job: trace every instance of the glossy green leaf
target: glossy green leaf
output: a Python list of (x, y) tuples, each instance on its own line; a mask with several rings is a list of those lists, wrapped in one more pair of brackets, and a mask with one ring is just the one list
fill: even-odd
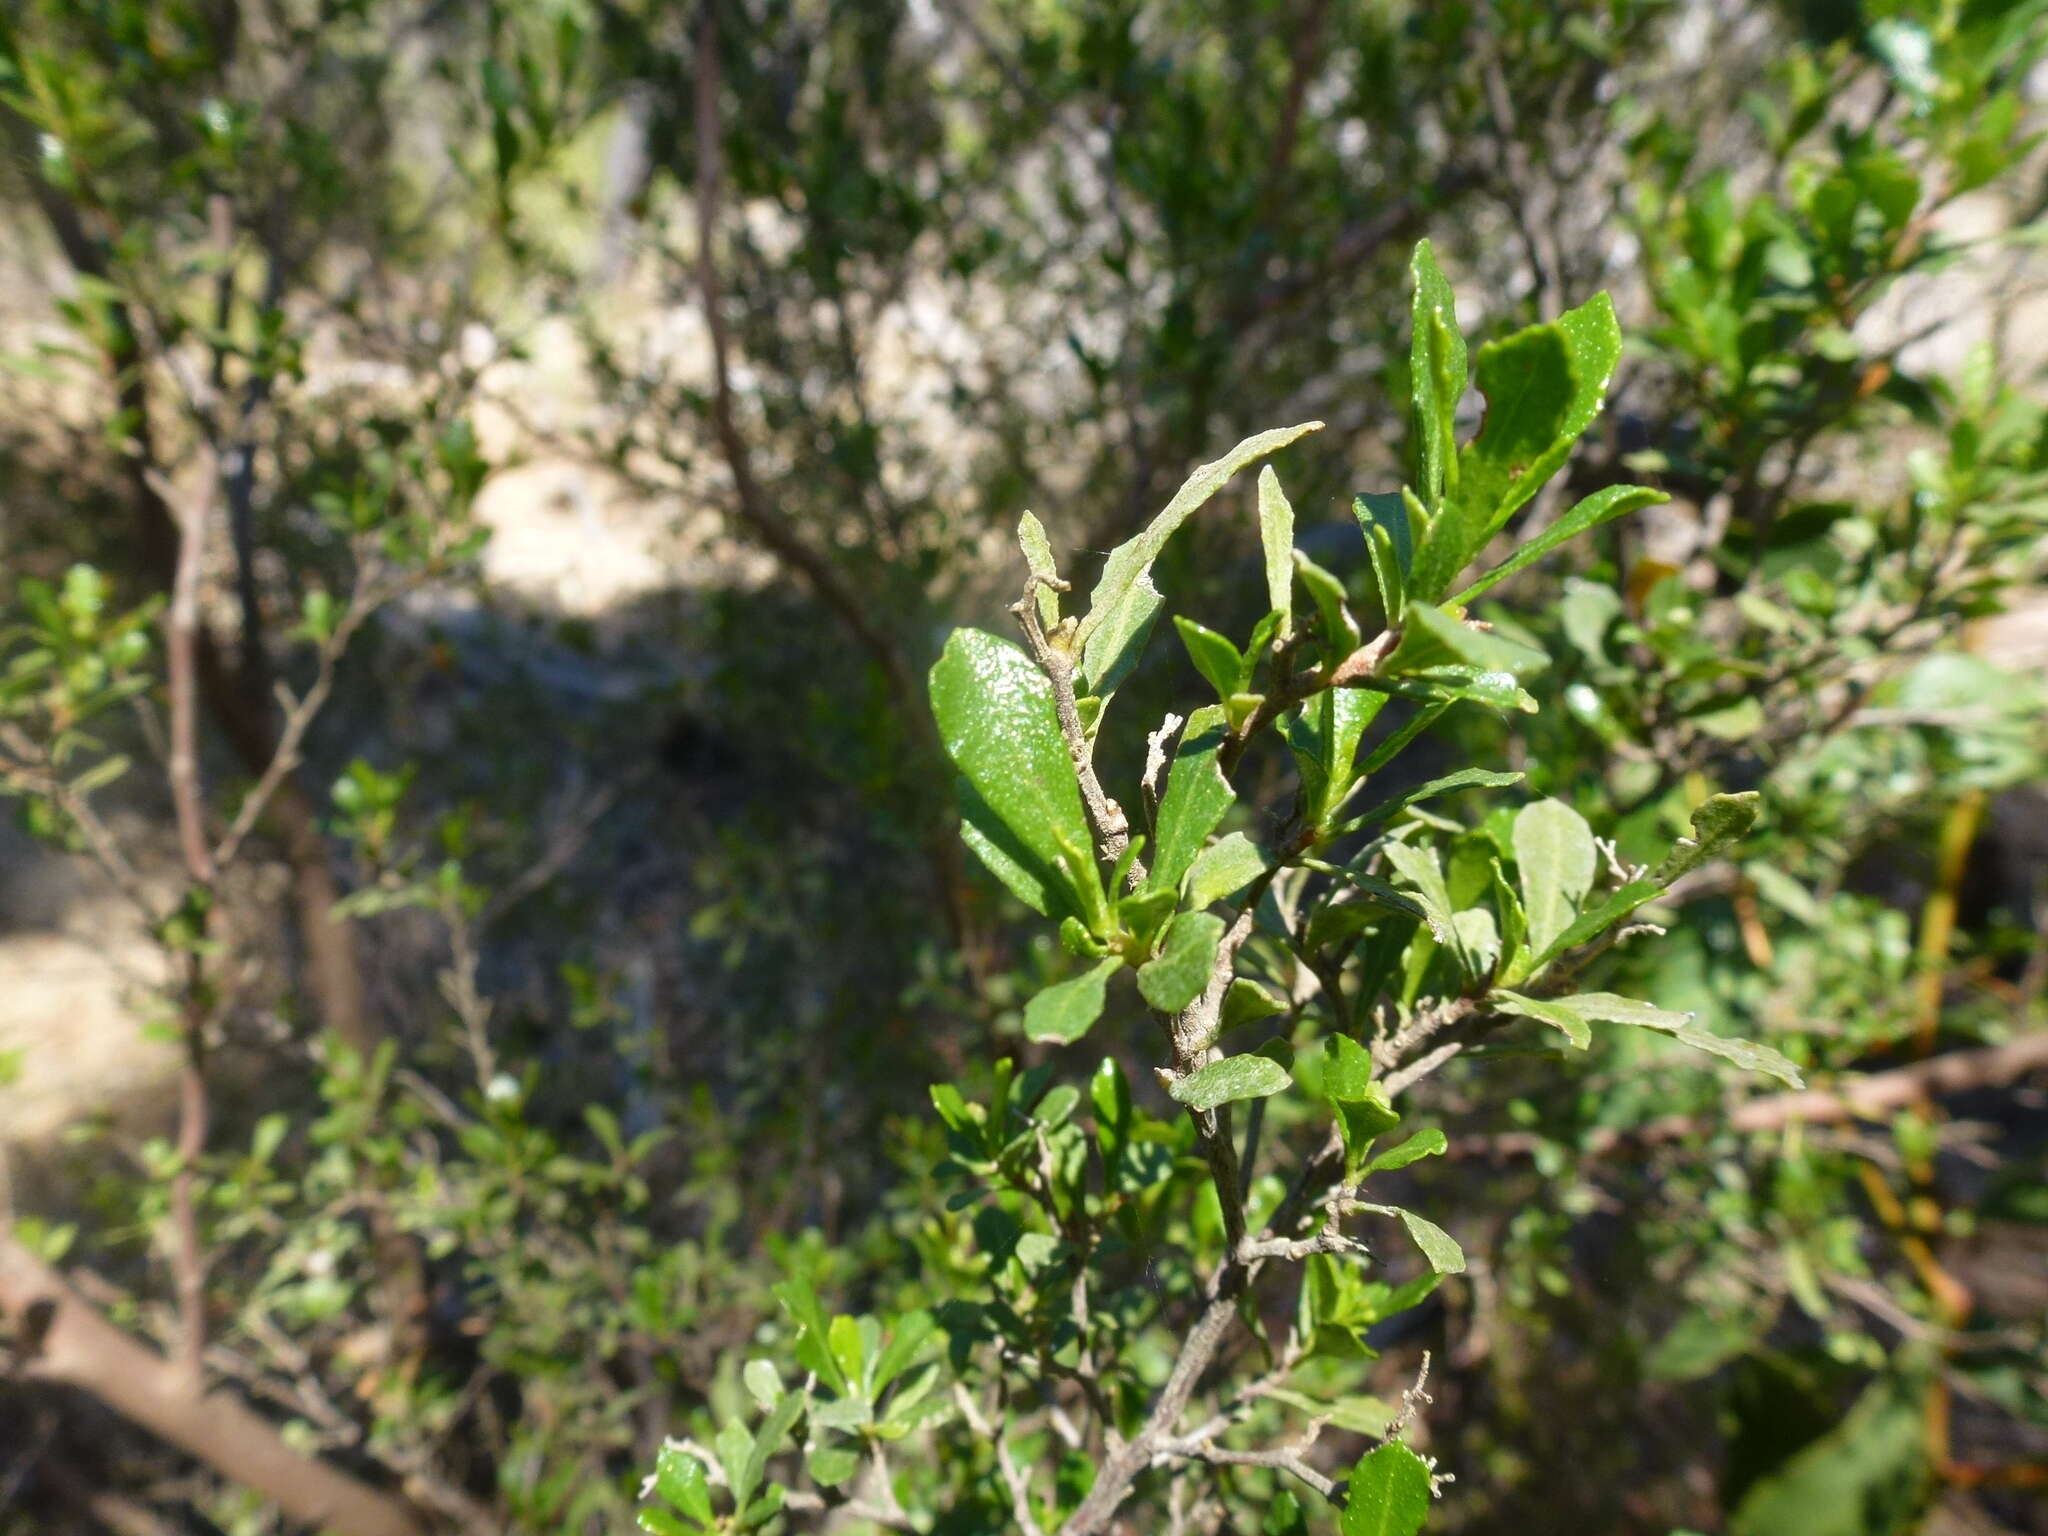
[(1678, 840), (1671, 853), (1655, 871), (1653, 878), (1659, 885), (1667, 885), (1712, 858), (1747, 834), (1757, 818), (1760, 807), (1760, 794), (1755, 791), (1713, 795), (1693, 811), (1691, 818), (1692, 836)]
[(1612, 485), (1582, 499), (1535, 537), (1521, 546), (1506, 560), (1458, 593), (1450, 602), (1463, 606), (1574, 538), (1619, 517), (1670, 500), (1665, 493), (1644, 486)]
[(1427, 1157), (1444, 1154), (1448, 1148), (1448, 1139), (1441, 1128), (1431, 1127), (1417, 1132), (1396, 1145), (1373, 1157), (1363, 1170), (1366, 1174), (1395, 1171)]
[[(821, 1306), (808, 1280), (798, 1276), (775, 1286), (773, 1292), (800, 1330), (793, 1349), (800, 1363), (844, 1395), (850, 1388), (850, 1383), (829, 1346), (829, 1327)], [(936, 1103), (940, 1096), (935, 1090), (933, 1097)]]
[(931, 674), (930, 695), (944, 748), (963, 778), (963, 837), (1019, 898), (1044, 915), (1070, 912), (1087, 920), (1091, 894), (1100, 892), (1100, 873), (1093, 859), (1082, 857), (1077, 870), (1060, 845), (1086, 850), (1091, 845), (1073, 765), (1059, 731), (1050, 684), (1023, 650), (984, 631), (956, 629)]
[(1228, 638), (1182, 616), (1175, 616), (1174, 624), (1194, 665), (1215, 690), (1221, 701), (1242, 690), (1249, 678), (1244, 656)]
[(1268, 609), (1281, 615), (1278, 633), (1283, 636), (1290, 634), (1292, 627), (1292, 573), (1291, 557), (1294, 535), (1294, 512), (1271, 465), (1262, 466), (1258, 479), (1258, 512), (1268, 594)]
[(1501, 772), (1474, 768), (1465, 769), (1428, 781), (1349, 820), (1342, 826), (1342, 832), (1348, 834), (1388, 819), (1410, 806), (1435, 797), (1467, 788), (1505, 788), (1521, 782), (1525, 776), (1518, 772)]
[(1440, 504), (1448, 486), (1455, 486), (1458, 470), (1454, 416), (1467, 384), (1468, 354), (1458, 326), (1453, 292), (1436, 262), (1430, 241), (1417, 243), (1410, 262), (1413, 283), (1410, 376), (1412, 427), (1416, 442), (1416, 472), (1422, 500), (1433, 512)]
[(1480, 435), (1458, 455), (1457, 484), (1419, 549), (1408, 586), (1416, 598), (1436, 600), (1495, 532), (1555, 474), (1597, 412), (1620, 351), (1620, 334), (1608, 296), (1601, 294), (1552, 323), (1534, 326), (1479, 349), (1477, 363), (1478, 384), (1488, 404)]
[(705, 1468), (698, 1459), (672, 1442), (663, 1445), (656, 1459), (655, 1489), (662, 1499), (701, 1525), (709, 1525), (713, 1518), (713, 1509)]
[(1236, 794), (1219, 767), (1219, 755), (1227, 737), (1222, 713), (1213, 707), (1195, 711), (1185, 726), (1169, 772), (1157, 816), (1157, 841), (1153, 862), (1148, 872), (1148, 887), (1158, 890), (1177, 890), (1210, 836), (1234, 802)]
[(1206, 1111), (1225, 1103), (1269, 1096), (1291, 1086), (1292, 1077), (1286, 1067), (1266, 1055), (1247, 1054), (1230, 1057), (1207, 1065), (1173, 1083), (1168, 1091), (1175, 1100), (1195, 1110)]
[(1175, 917), (1167, 929), (1161, 953), (1138, 970), (1137, 979), (1140, 992), (1151, 1006), (1162, 1012), (1177, 1013), (1188, 1007), (1205, 989), (1225, 926), (1222, 918), (1205, 912), (1184, 912)]
[(1100, 961), (1083, 973), (1038, 992), (1027, 1004), (1024, 1011), (1024, 1033), (1029, 1040), (1068, 1043), (1083, 1037), (1103, 1011), (1107, 978), (1123, 965), (1120, 958), (1112, 957)]
[(743, 1470), (743, 1480), (748, 1491), (742, 1495), (735, 1484), (735, 1498), (743, 1504), (753, 1490), (761, 1486), (769, 1459), (778, 1452), (805, 1409), (805, 1399), (802, 1393), (791, 1393), (784, 1396), (769, 1413), (753, 1439)]
[(1335, 815), (1358, 781), (1354, 763), (1363, 732), (1386, 704), (1386, 694), (1350, 689), (1327, 689), (1308, 700), (1286, 726), (1286, 738), (1301, 777), (1304, 821), (1320, 829)]
[(1429, 1466), (1405, 1444), (1390, 1442), (1377, 1447), (1358, 1462), (1347, 1484), (1346, 1501), (1340, 1523), (1341, 1536), (1416, 1536), (1428, 1518), (1433, 1491)]
[(1091, 681), (1102, 675), (1094, 660), (1094, 641), (1099, 630), (1114, 629), (1127, 633), (1135, 626), (1119, 614), (1132, 600), (1157, 557), (1183, 522), (1221, 489), (1238, 471), (1323, 426), (1319, 421), (1260, 433), (1242, 442), (1218, 460), (1199, 466), (1143, 532), (1111, 552), (1091, 596), (1089, 613), (1081, 620), (1076, 637), (1090, 656), (1085, 670)]
[(1512, 837), (1531, 947), (1544, 952), (1571, 924), (1592, 884), (1598, 854), (1590, 827), (1576, 811), (1559, 800), (1549, 799), (1526, 806), (1516, 817)]
[(1197, 855), (1188, 871), (1187, 900), (1191, 907), (1198, 910), (1220, 900), (1236, 895), (1265, 871), (1265, 857), (1243, 832), (1233, 832), (1211, 844)]

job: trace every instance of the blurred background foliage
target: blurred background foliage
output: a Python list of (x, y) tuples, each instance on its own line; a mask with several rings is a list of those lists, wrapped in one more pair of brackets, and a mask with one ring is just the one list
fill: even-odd
[[(1431, 237), (1471, 328), (1492, 337), (1611, 289), (1630, 344), (1599, 427), (1521, 531), (1624, 479), (1670, 493), (1479, 608), (1554, 656), (1526, 725), (1452, 712), (1417, 757), (1517, 768), (1637, 861), (1656, 859), (1711, 792), (1761, 790), (1759, 832), (1687, 882), (1668, 940), (1603, 959), (1613, 983), (1784, 1051), (1822, 1083), (1955, 1057), (1943, 1086), (1842, 1123), (1742, 1118), (1743, 1085), (1638, 1040), (1448, 1071), (1428, 1086), (1455, 1156), (1415, 1173), (1472, 1269), (1373, 1341), (1348, 1390), (1396, 1396), (1427, 1346), (1435, 1399), (1416, 1435), (1456, 1475), (1445, 1530), (1860, 1535), (2048, 1530), (2048, 1126), (2038, 1045), (2048, 1022), (2043, 215), (2047, 7), (2024, 0), (1629, 0), (1427, 5), (1385, 0), (705, 0), (16, 0), (0, 30), (0, 781), (20, 815), (0, 867), (0, 1118), (8, 1235), (136, 1337), (177, 1347), (180, 1230), (204, 1242), (205, 1371), (309, 1448), (462, 1530), (621, 1531), (659, 1443), (735, 1413), (745, 1350), (788, 1331), (768, 1286), (795, 1273), (847, 1311), (940, 1297), (951, 1250), (928, 1082), (986, 1086), (998, 1057), (1037, 1061), (1017, 1011), (1059, 962), (959, 846), (921, 678), (951, 624), (1000, 621), (1020, 579), (1009, 531), (1027, 504), (1095, 552), (1135, 531), (1195, 463), (1275, 422), (1327, 420), (1288, 460), (1301, 537), (1371, 608), (1349, 498), (1402, 480), (1409, 246)], [(32, 1320), (11, 1316), (0, 1393), (0, 1529), (272, 1532), (295, 1528), (256, 1492), (33, 1372)], [(200, 590), (200, 775), (220, 867), (196, 909), (174, 815), (163, 620), (190, 507), (213, 514)], [(1199, 522), (1158, 573), (1243, 631), (1265, 606), (1258, 562)], [(201, 1071), (213, 1122), (196, 1157), (175, 1145), (171, 1082)], [(1145, 719), (1193, 673), (1161, 648), (1125, 688)], [(1151, 1091), (1137, 1020), (1107, 1045)], [(1477, 875), (1497, 827), (1460, 825)]]

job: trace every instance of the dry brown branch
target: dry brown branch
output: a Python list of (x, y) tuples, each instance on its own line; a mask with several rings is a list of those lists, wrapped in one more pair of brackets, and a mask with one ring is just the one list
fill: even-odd
[(92, 1394), (126, 1418), (270, 1501), (292, 1522), (346, 1536), (427, 1536), (427, 1524), (409, 1504), (323, 1461), (303, 1455), (287, 1444), (275, 1427), (227, 1392), (194, 1390), (183, 1368), (119, 1329), (10, 1234), (0, 1233), (0, 1314), (14, 1331), (15, 1371), (27, 1379), (58, 1383)]

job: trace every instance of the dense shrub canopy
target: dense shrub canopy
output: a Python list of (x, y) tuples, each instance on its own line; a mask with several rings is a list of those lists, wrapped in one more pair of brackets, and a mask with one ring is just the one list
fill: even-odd
[(20, 0), (0, 26), (0, 787), (17, 819), (0, 860), (0, 1532), (1031, 1532), (1682, 1532), (1783, 1536), (2038, 1530), (2048, 1442), (2048, 1001), (2048, 417), (2040, 250), (2048, 6), (2026, 2), (1406, 4), (1367, 0), (941, 0), (937, 3)]

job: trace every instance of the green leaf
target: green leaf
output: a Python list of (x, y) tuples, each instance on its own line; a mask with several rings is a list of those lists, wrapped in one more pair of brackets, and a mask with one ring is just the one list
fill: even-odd
[(1265, 871), (1265, 857), (1245, 833), (1234, 832), (1211, 844), (1196, 856), (1188, 872), (1187, 899), (1191, 907), (1198, 910), (1241, 891)]
[(858, 1469), (859, 1459), (854, 1451), (834, 1446), (822, 1446), (811, 1453), (807, 1461), (807, 1468), (813, 1480), (823, 1487), (838, 1487), (850, 1479)]
[(1417, 1536), (1428, 1517), (1433, 1492), (1429, 1466), (1408, 1446), (1392, 1441), (1377, 1447), (1360, 1460), (1347, 1483), (1346, 1502), (1340, 1522), (1341, 1536)]
[(1436, 1274), (1456, 1274), (1465, 1272), (1466, 1261), (1460, 1245), (1442, 1228), (1413, 1212), (1402, 1208), (1373, 1205), (1362, 1208), (1399, 1218), (1411, 1237)]
[(1227, 736), (1221, 710), (1206, 707), (1193, 713), (1183, 731), (1159, 807), (1157, 823), (1157, 846), (1146, 884), (1154, 890), (1177, 890), (1212, 832), (1235, 801), (1235, 793), (1220, 769), (1218, 758)]
[(1432, 1127), (1420, 1131), (1393, 1147), (1373, 1157), (1364, 1170), (1366, 1174), (1398, 1170), (1426, 1157), (1446, 1153), (1448, 1146), (1447, 1136), (1440, 1128)]
[[(849, 1391), (849, 1383), (829, 1345), (829, 1328), (820, 1303), (808, 1280), (798, 1276), (773, 1287), (773, 1292), (801, 1330), (794, 1344), (798, 1362), (818, 1375), (842, 1395)], [(936, 1104), (940, 1096), (935, 1090), (933, 1096)]]
[(691, 1529), (671, 1514), (656, 1508), (644, 1508), (637, 1512), (636, 1521), (638, 1528), (649, 1536), (690, 1536)]
[(1838, 1425), (1753, 1483), (1728, 1521), (1729, 1536), (1899, 1536), (1918, 1527), (1933, 1476), (1927, 1460), (1924, 1402), (1916, 1385), (1894, 1377), (1869, 1386)]
[(1383, 851), (1393, 869), (1415, 887), (1420, 899), (1424, 918), (1439, 943), (1455, 944), (1454, 914), (1451, 898), (1435, 848), (1418, 848), (1402, 843), (1389, 843)]
[(1225, 1103), (1269, 1096), (1283, 1090), (1293, 1082), (1288, 1069), (1266, 1055), (1246, 1054), (1226, 1058), (1203, 1067), (1172, 1084), (1169, 1091), (1175, 1100), (1197, 1111), (1207, 1111)]
[(702, 1525), (709, 1525), (714, 1517), (705, 1469), (698, 1459), (670, 1442), (663, 1446), (657, 1456), (655, 1476), (655, 1490), (664, 1501)]
[(737, 1506), (743, 1506), (751, 1498), (757, 1483), (748, 1475), (755, 1441), (742, 1423), (729, 1421), (720, 1428), (714, 1439), (714, 1448), (725, 1474), (729, 1489)]
[(1692, 837), (1680, 839), (1670, 854), (1656, 870), (1652, 878), (1661, 886), (1666, 886), (1705, 862), (1744, 836), (1755, 822), (1760, 808), (1760, 794), (1754, 790), (1735, 794), (1718, 794), (1710, 797), (1692, 812)]
[(1530, 998), (1505, 989), (1495, 989), (1489, 996), (1489, 1001), (1503, 1013), (1529, 1018), (1545, 1023), (1562, 1032), (1574, 1048), (1584, 1050), (1590, 1046), (1591, 1032), (1585, 1016), (1558, 1002)]
[[(1019, 542), (1029, 569), (1036, 576), (1057, 579), (1057, 567), (1045, 530), (1033, 513), (1027, 510), (1022, 514), (1018, 530)], [(1041, 582), (1035, 585), (1035, 598), (1041, 625), (1049, 633), (1060, 621), (1058, 592)]]
[(1743, 1069), (1770, 1075), (1796, 1090), (1805, 1086), (1797, 1065), (1772, 1048), (1739, 1038), (1716, 1035), (1698, 1024), (1693, 1014), (1670, 1011), (1608, 993), (1588, 993), (1554, 999), (1554, 1005), (1573, 1010), (1584, 1018), (1630, 1025), (1665, 1033), (1681, 1043), (1722, 1058)]
[(748, 1362), (742, 1373), (743, 1381), (751, 1397), (764, 1411), (771, 1408), (784, 1396), (783, 1385), (774, 1363), (764, 1359), (756, 1359)]
[(1334, 1109), (1345, 1153), (1346, 1181), (1356, 1181), (1375, 1139), (1401, 1122), (1399, 1114), (1392, 1107), (1382, 1086), (1373, 1079), (1374, 1068), (1370, 1054), (1355, 1040), (1342, 1034), (1325, 1038), (1321, 1066), (1321, 1090)]
[(930, 675), (931, 702), (945, 749), (963, 777), (963, 837), (1017, 896), (1043, 915), (1064, 911), (1088, 920), (1092, 909), (1085, 893), (1092, 887), (1095, 909), (1101, 906), (1100, 872), (1093, 859), (1083, 857), (1075, 869), (1060, 845), (1085, 850), (1091, 846), (1074, 769), (1059, 730), (1050, 684), (1029, 657), (1016, 646), (976, 629), (956, 629)]
[(1457, 323), (1454, 294), (1435, 260), (1432, 244), (1425, 239), (1416, 245), (1411, 260), (1413, 283), (1410, 383), (1413, 432), (1417, 443), (1417, 476), (1422, 500), (1433, 513), (1440, 504), (1448, 484), (1454, 485), (1458, 471), (1455, 437), (1455, 413), (1467, 382), (1467, 351)]
[(778, 1451), (805, 1409), (805, 1396), (800, 1393), (791, 1393), (784, 1396), (770, 1412), (754, 1437), (743, 1470), (743, 1479), (748, 1491), (743, 1496), (735, 1485), (736, 1502), (744, 1503), (753, 1490), (761, 1486), (769, 1459)]
[(918, 1359), (920, 1352), (937, 1332), (937, 1323), (930, 1313), (919, 1310), (909, 1312), (897, 1319), (888, 1341), (877, 1358), (874, 1371), (873, 1388), (878, 1394)]
[(1323, 426), (1318, 421), (1261, 433), (1243, 441), (1218, 460), (1200, 466), (1141, 534), (1111, 552), (1091, 597), (1089, 611), (1078, 626), (1077, 641), (1086, 648), (1085, 674), (1093, 681), (1105, 671), (1096, 664), (1094, 643), (1098, 631), (1110, 629), (1128, 633), (1133, 626), (1128, 619), (1119, 618), (1120, 611), (1132, 602), (1158, 555), (1183, 522), (1221, 489), (1239, 470)]
[(1152, 1007), (1166, 1013), (1177, 1013), (1188, 1007), (1205, 989), (1225, 926), (1222, 918), (1205, 912), (1184, 912), (1175, 917), (1167, 929), (1161, 953), (1138, 970), (1137, 979), (1140, 992)]
[(1249, 678), (1244, 656), (1228, 638), (1182, 616), (1176, 616), (1174, 622), (1190, 657), (1197, 669), (1215, 690), (1220, 700), (1226, 700), (1243, 689)]
[(1520, 572), (1566, 542), (1620, 516), (1670, 500), (1666, 493), (1645, 487), (1620, 485), (1607, 487), (1582, 499), (1534, 538), (1519, 547), (1509, 558), (1451, 598), (1453, 604), (1464, 606), (1507, 578)]
[(1297, 576), (1309, 593), (1317, 611), (1324, 643), (1333, 659), (1347, 655), (1360, 644), (1360, 631), (1346, 604), (1343, 584), (1338, 578), (1297, 549), (1292, 556)]
[(1495, 673), (1518, 679), (1544, 670), (1550, 661), (1542, 651), (1476, 628), (1433, 605), (1415, 601), (1406, 608), (1402, 642), (1387, 663), (1388, 671), (1399, 676), (1449, 664), (1467, 666), (1481, 673)]
[(1306, 702), (1286, 727), (1286, 738), (1301, 775), (1304, 819), (1320, 829), (1334, 816), (1358, 781), (1353, 762), (1364, 731), (1386, 705), (1386, 694), (1341, 688), (1324, 690)]
[(1258, 511), (1270, 610), (1282, 615), (1277, 632), (1284, 637), (1292, 631), (1292, 575), (1291, 556), (1294, 534), (1294, 513), (1271, 465), (1262, 466), (1258, 480)]
[(1038, 992), (1026, 1005), (1023, 1019), (1025, 1036), (1030, 1040), (1069, 1043), (1083, 1037), (1103, 1011), (1106, 981), (1123, 963), (1119, 957), (1103, 959), (1085, 972)]
[(1597, 413), (1620, 352), (1620, 334), (1609, 298), (1602, 294), (1551, 323), (1531, 327), (1480, 349), (1476, 373), (1488, 406), (1480, 435), (1458, 455), (1457, 481), (1418, 552), (1408, 587), (1415, 597), (1435, 600), (1496, 531), (1554, 475)]
[(1164, 600), (1147, 572), (1140, 575), (1125, 596), (1086, 640), (1079, 670), (1082, 685), (1089, 694), (1107, 700), (1136, 666)]
[(1245, 1024), (1276, 1015), (1284, 1011), (1283, 1005), (1263, 987), (1248, 978), (1235, 978), (1226, 992), (1219, 1027), (1225, 1032)]
[(1387, 819), (1410, 806), (1434, 797), (1466, 788), (1505, 788), (1521, 782), (1525, 776), (1518, 772), (1501, 772), (1470, 768), (1431, 780), (1346, 822), (1340, 830), (1340, 835), (1347, 835)]
[(1584, 911), (1546, 947), (1538, 952), (1527, 973), (1532, 976), (1541, 971), (1551, 960), (1607, 931), (1660, 892), (1661, 888), (1654, 880), (1639, 880), (1627, 884)]
[(1531, 948), (1542, 953), (1569, 928), (1593, 881), (1597, 856), (1591, 828), (1577, 812), (1559, 800), (1549, 799), (1526, 806), (1516, 817), (1512, 835)]

